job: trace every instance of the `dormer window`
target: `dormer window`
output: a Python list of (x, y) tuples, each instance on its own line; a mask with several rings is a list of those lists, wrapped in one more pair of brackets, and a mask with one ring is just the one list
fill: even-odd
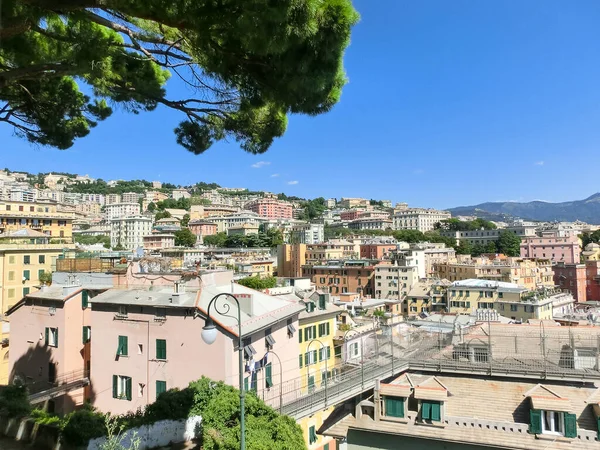
[(310, 301), (306, 303), (306, 312), (311, 313), (314, 311), (315, 306), (313, 302)]
[(405, 418), (405, 398), (398, 397), (386, 396), (384, 399), (384, 414), (386, 417), (399, 418)]
[(424, 421), (441, 422), (441, 402), (437, 401), (423, 400), (421, 403), (421, 419)]
[(532, 434), (544, 434), (569, 437), (577, 437), (577, 416), (571, 413), (571, 402), (566, 398), (561, 396), (548, 387), (540, 384), (538, 384), (524, 395), (530, 398), (531, 403), (529, 431)]

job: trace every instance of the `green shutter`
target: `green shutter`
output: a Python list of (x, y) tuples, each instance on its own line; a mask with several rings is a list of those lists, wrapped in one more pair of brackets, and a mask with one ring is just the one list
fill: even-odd
[(24, 270), (23, 272), (23, 276), (26, 280), (30, 280), (30, 270)]
[(258, 372), (254, 371), (251, 376), (251, 390), (255, 392), (256, 392), (257, 388), (257, 373)]
[(45, 272), (44, 269), (39, 269), (38, 272), (38, 281), (44, 273)]
[(304, 355), (304, 360), (305, 366), (308, 366), (309, 364), (309, 352), (306, 352)]
[(577, 438), (577, 418), (575, 414), (565, 413), (564, 416), (564, 423), (565, 437), (572, 438)]
[(312, 357), (312, 361), (317, 362), (317, 350), (313, 350), (315, 351), (312, 351), (313, 355)]
[(529, 432), (532, 434), (541, 434), (542, 430), (542, 411), (538, 410), (530, 409), (530, 417)]
[(304, 330), (304, 340), (307, 341), (309, 340), (308, 336), (309, 328), (311, 327), (306, 327)]
[(316, 325), (314, 325), (312, 326), (313, 332), (312, 330), (313, 339), (316, 335), (317, 331), (316, 332), (317, 328)]
[(312, 444), (317, 441), (316, 433), (315, 430), (315, 426), (311, 426), (309, 429), (309, 444)]
[(440, 402), (433, 402), (431, 405), (431, 420), (434, 421), (441, 421), (441, 406)]
[(599, 441), (600, 439), (600, 417), (598, 417), (597, 420), (597, 437)]
[(302, 330), (299, 329), (298, 335), (299, 337), (299, 343), (302, 343), (303, 341), (302, 337), (303, 335)]
[(314, 380), (314, 376), (309, 376), (308, 379), (308, 388), (310, 389), (314, 388), (315, 383)]
[(118, 345), (117, 354), (121, 356), (128, 356), (128, 337), (126, 336), (119, 336), (118, 339)]
[(58, 348), (59, 346), (59, 330), (57, 327), (55, 330), (55, 348)]
[(82, 331), (82, 340), (83, 344), (87, 343), (87, 327), (85, 326), (83, 326)]
[(156, 342), (156, 359), (162, 360), (166, 360), (167, 358), (167, 353), (166, 340), (162, 339), (157, 339)]
[(268, 363), (265, 367), (265, 383), (267, 388), (269, 388), (273, 386), (272, 377), (272, 367), (271, 363)]
[(84, 290), (83, 292), (82, 290), (82, 308), (84, 309), (88, 307), (89, 305), (89, 296), (88, 291)]
[(126, 399), (130, 401), (132, 400), (132, 381), (131, 377), (127, 377), (126, 380)]
[(329, 346), (326, 347), (327, 355), (327, 359), (330, 359), (331, 349), (331, 347)]
[(422, 402), (421, 415), (422, 420), (430, 420), (431, 418), (431, 403), (424, 401)]
[(118, 398), (118, 377), (117, 375), (113, 375), (113, 398)]
[(302, 368), (303, 366), (303, 355), (301, 354), (299, 354), (299, 368)]
[(156, 380), (156, 398), (158, 398), (160, 394), (161, 394), (167, 391), (166, 385), (166, 381)]
[(342, 347), (340, 346), (336, 347), (334, 347), (334, 351), (335, 357), (341, 357), (342, 349)]
[(325, 444), (324, 443), (323, 450), (329, 450), (329, 443)]
[(330, 333), (330, 324), (328, 321), (326, 324), (326, 331), (325, 335), (327, 335), (327, 337)]
[(47, 326), (45, 329), (45, 345), (48, 346), (49, 344), (49, 329)]
[(404, 416), (404, 398), (389, 397), (385, 397), (385, 415), (390, 417), (403, 418)]
[(322, 385), (323, 387), (326, 383), (327, 377), (327, 372), (322, 372), (321, 386)]

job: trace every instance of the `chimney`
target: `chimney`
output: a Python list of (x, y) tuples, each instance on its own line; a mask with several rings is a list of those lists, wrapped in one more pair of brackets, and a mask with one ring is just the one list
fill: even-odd
[(71, 274), (67, 276), (67, 281), (66, 285), (64, 285), (62, 289), (63, 291), (63, 296), (67, 296), (77, 291), (81, 286), (80, 282), (79, 281), (75, 275)]

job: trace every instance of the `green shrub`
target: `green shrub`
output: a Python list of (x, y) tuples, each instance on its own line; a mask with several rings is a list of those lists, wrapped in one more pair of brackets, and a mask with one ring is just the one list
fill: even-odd
[(42, 425), (55, 426), (62, 430), (66, 424), (66, 419), (39, 409), (34, 409), (30, 414), (30, 418), (34, 420), (36, 424)]
[(90, 439), (105, 436), (107, 432), (105, 424), (105, 417), (102, 413), (98, 412), (91, 406), (87, 406), (81, 409), (67, 415), (65, 419), (66, 423), (62, 433), (62, 439), (66, 444), (74, 446), (82, 446), (87, 444)]
[(15, 418), (20, 418), (28, 415), (32, 408), (29, 402), (27, 389), (23, 386), (10, 385), (3, 387), (0, 391), (0, 414), (8, 415), (8, 417)]

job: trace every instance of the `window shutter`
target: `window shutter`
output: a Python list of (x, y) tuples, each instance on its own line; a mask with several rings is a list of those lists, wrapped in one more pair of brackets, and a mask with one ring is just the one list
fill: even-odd
[(123, 349), (123, 341), (122, 336), (118, 336), (118, 342), (117, 355), (122, 355)]
[(88, 291), (84, 290), (83, 292), (82, 290), (82, 308), (84, 309), (88, 307), (89, 302), (89, 298)]
[(600, 417), (598, 417), (597, 420), (597, 437), (599, 441), (600, 439)]
[(309, 364), (309, 352), (306, 352), (304, 355), (305, 366), (308, 366)]
[(126, 380), (126, 399), (130, 401), (132, 400), (132, 381), (131, 377), (127, 377)]
[(82, 341), (84, 345), (87, 341), (87, 330), (85, 326), (83, 326), (82, 331)]
[(309, 331), (310, 327), (306, 327), (304, 330), (304, 340), (307, 341), (309, 340)]
[(330, 324), (328, 321), (326, 324), (326, 331), (325, 335), (329, 335), (330, 333)]
[(55, 348), (58, 348), (59, 346), (59, 330), (57, 327), (55, 330)]
[(156, 383), (156, 397), (158, 398), (159, 395), (165, 392), (166, 392), (166, 381), (157, 380)]
[(565, 437), (572, 438), (577, 438), (577, 419), (575, 414), (565, 413), (564, 416), (564, 423)]
[(326, 383), (327, 378), (327, 374), (326, 372), (322, 372), (321, 386), (322, 385), (323, 387)]
[(257, 373), (258, 372), (254, 371), (251, 376), (251, 390), (256, 392), (257, 388)]
[(329, 346), (326, 348), (327, 352), (327, 359), (330, 359), (331, 349), (331, 347)]
[(298, 334), (299, 338), (299, 343), (302, 343), (303, 341), (302, 335), (303, 336), (302, 330), (299, 330)]
[(113, 398), (118, 398), (118, 377), (117, 375), (113, 375)]
[(441, 406), (440, 402), (433, 402), (431, 405), (431, 420), (434, 421), (440, 421), (441, 419)]
[(122, 355), (127, 356), (128, 354), (128, 338), (127, 336), (123, 336), (123, 350)]
[(301, 353), (299, 356), (299, 368), (302, 368), (303, 366), (303, 357)]
[(424, 401), (423, 403), (422, 401), (421, 418), (424, 420), (430, 420), (431, 418), (431, 403)]
[(156, 358), (158, 359), (165, 360), (167, 359), (167, 355), (166, 340), (162, 339), (157, 339), (156, 342)]
[(315, 325), (311, 328), (313, 329), (312, 334), (313, 338), (316, 337), (316, 325)]
[(48, 346), (49, 344), (49, 329), (47, 326), (45, 329), (45, 345)]
[(315, 350), (311, 353), (313, 353), (312, 359), (315, 363), (317, 360), (317, 350)]
[(396, 401), (396, 417), (403, 418), (404, 418), (404, 399), (402, 398), (398, 398)]
[(268, 363), (265, 367), (265, 383), (267, 388), (269, 388), (273, 386), (272, 377), (272, 367), (271, 363)]
[(542, 411), (538, 410), (530, 409), (530, 417), (529, 432), (532, 434), (541, 434), (542, 430)]

